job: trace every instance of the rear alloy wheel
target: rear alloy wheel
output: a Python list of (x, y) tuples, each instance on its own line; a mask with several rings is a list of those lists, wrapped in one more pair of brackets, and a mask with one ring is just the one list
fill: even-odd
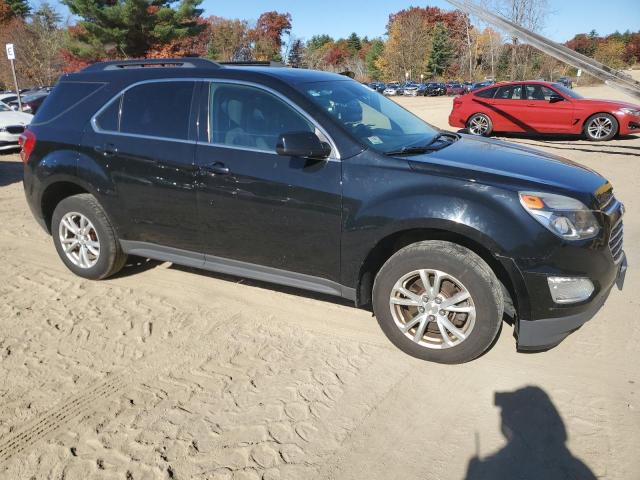
[(608, 141), (615, 137), (618, 131), (618, 122), (616, 118), (610, 114), (600, 113), (589, 118), (585, 124), (584, 133), (588, 140), (595, 141)]
[(61, 259), (72, 272), (79, 276), (90, 279), (101, 279), (109, 277), (119, 271), (125, 264), (127, 256), (122, 250), (115, 231), (102, 207), (91, 194), (78, 194), (64, 199), (57, 205), (53, 213), (51, 227), (54, 244)]
[(487, 115), (483, 114), (475, 114), (470, 117), (467, 123), (467, 130), (470, 134), (478, 136), (489, 136), (493, 129), (491, 119)]
[(443, 241), (424, 241), (407, 246), (395, 253), (383, 266), (376, 277), (373, 292), (373, 306), (376, 317), (383, 331), (392, 343), (409, 355), (425, 360), (450, 364), (467, 362), (476, 358), (486, 351), (496, 338), (501, 324), (504, 307), (504, 299), (500, 283), (486, 262), (475, 253), (457, 244)]

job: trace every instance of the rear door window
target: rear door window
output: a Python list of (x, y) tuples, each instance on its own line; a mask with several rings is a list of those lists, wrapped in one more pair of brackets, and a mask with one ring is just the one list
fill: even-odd
[(98, 128), (102, 130), (115, 132), (119, 132), (120, 110), (121, 101), (122, 97), (119, 97), (110, 103), (96, 118), (95, 123)]
[[(120, 133), (184, 140), (188, 139), (191, 104), (195, 83), (191, 81), (175, 81), (173, 82), (155, 82), (138, 85), (126, 91), (123, 96), (121, 103), (119, 129)], [(113, 124), (113, 113), (111, 112), (111, 118), (104, 120)]]

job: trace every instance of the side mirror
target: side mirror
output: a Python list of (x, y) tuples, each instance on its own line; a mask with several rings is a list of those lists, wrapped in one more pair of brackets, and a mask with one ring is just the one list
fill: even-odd
[(276, 151), (278, 155), (286, 156), (299, 157), (322, 160), (328, 158), (331, 152), (331, 148), (329, 144), (321, 141), (315, 133), (311, 132), (288, 132), (280, 136), (276, 145)]
[(559, 95), (555, 94), (550, 96), (549, 103), (557, 103), (563, 101), (564, 101), (564, 97), (563, 97)]

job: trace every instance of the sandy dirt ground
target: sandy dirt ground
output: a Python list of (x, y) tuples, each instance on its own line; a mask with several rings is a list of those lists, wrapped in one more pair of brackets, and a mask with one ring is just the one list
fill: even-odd
[[(23, 197), (19, 156), (0, 155), (0, 479), (396, 479), (640, 479), (640, 319), (638, 314), (640, 281), (636, 259), (640, 258), (640, 137), (630, 137), (598, 145), (571, 138), (509, 138), (574, 159), (607, 175), (628, 207), (625, 242), (631, 265), (624, 292), (615, 291), (596, 318), (549, 353), (517, 354), (511, 326), (505, 325), (493, 350), (472, 363), (451, 367), (420, 362), (401, 353), (388, 343), (370, 314), (335, 299), (156, 262), (136, 262), (110, 281), (92, 282), (75, 277), (60, 263), (50, 239), (34, 222)], [(451, 98), (398, 100), (432, 123), (446, 129)], [(586, 96), (623, 98), (606, 87), (581, 89)]]

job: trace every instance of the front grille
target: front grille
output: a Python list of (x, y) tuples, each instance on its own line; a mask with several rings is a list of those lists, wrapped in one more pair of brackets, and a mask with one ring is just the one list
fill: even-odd
[(9, 126), (5, 127), (7, 132), (13, 134), (20, 134), (24, 132), (25, 128), (24, 126), (20, 125), (11, 125), (13, 126)]
[(609, 246), (614, 262), (618, 263), (622, 259), (623, 253), (623, 238), (624, 234), (623, 229), (623, 222), (621, 218), (616, 225), (612, 229), (609, 242)]

